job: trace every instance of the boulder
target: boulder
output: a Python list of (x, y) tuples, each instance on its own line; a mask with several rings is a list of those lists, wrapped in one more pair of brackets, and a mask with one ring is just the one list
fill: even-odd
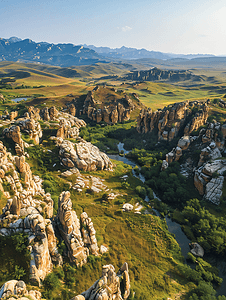
[(3, 284), (3, 285), (0, 290), (0, 299), (7, 298), (14, 299), (24, 299), (41, 300), (41, 294), (39, 291), (35, 290), (29, 290), (28, 292), (26, 285), (24, 281), (10, 280)]
[(60, 141), (58, 138), (57, 142), (59, 146), (59, 154), (63, 164), (67, 167), (72, 168), (76, 167), (80, 170), (87, 171), (93, 171), (97, 169), (107, 169), (111, 170), (113, 166), (109, 158), (106, 154), (102, 152), (95, 146), (90, 143), (83, 140), (75, 144), (70, 141), (66, 140)]
[(204, 255), (204, 249), (197, 243), (190, 243), (189, 245), (192, 247), (191, 252), (193, 254), (196, 256), (203, 257)]

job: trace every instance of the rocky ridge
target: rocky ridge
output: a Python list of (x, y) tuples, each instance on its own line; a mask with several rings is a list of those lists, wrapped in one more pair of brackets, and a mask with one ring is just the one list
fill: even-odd
[(155, 67), (149, 70), (133, 71), (131, 72), (127, 75), (125, 77), (127, 80), (140, 81), (181, 81), (193, 79), (197, 80), (201, 80), (201, 77), (193, 74), (189, 71), (181, 70), (178, 71), (174, 70), (162, 70)]
[(102, 121), (106, 122), (108, 124), (117, 124), (115, 123), (126, 121), (130, 119), (130, 114), (135, 108), (135, 106), (132, 101), (127, 94), (126, 96), (125, 94), (124, 98), (111, 100), (104, 104), (97, 100), (95, 100), (94, 92), (93, 91), (89, 91), (84, 102), (83, 108), (84, 109), (80, 112), (88, 116), (88, 118), (98, 123)]
[(186, 101), (182, 102), (173, 104), (166, 107), (162, 110), (158, 110), (154, 112), (150, 109), (143, 109), (141, 110), (137, 120), (137, 131), (140, 133), (156, 132), (158, 136), (158, 141), (172, 141), (176, 137), (177, 137), (180, 131), (184, 129), (184, 134), (185, 136), (189, 135), (192, 131), (197, 130), (201, 126), (205, 124), (207, 120), (209, 108), (208, 107), (207, 102), (191, 101), (193, 102)]
[[(8, 199), (6, 206), (3, 209), (3, 213), (0, 217), (0, 223), (3, 227), (0, 230), (0, 235), (6, 236), (16, 232), (23, 232), (28, 234), (29, 244), (29, 249), (31, 253), (30, 270), (30, 280), (35, 284), (40, 284), (40, 280), (44, 280), (45, 276), (52, 271), (53, 263), (58, 264), (62, 264), (62, 259), (57, 250), (57, 242), (53, 228), (52, 222), (50, 219), (53, 215), (53, 201), (50, 194), (46, 194), (42, 187), (42, 180), (37, 176), (33, 176), (29, 166), (25, 161), (25, 157), (11, 156), (6, 150), (6, 148), (0, 143), (1, 149), (0, 155), (1, 165), (1, 190)], [(5, 184), (9, 184), (14, 195), (10, 196), (9, 192), (4, 191)], [(8, 223), (8, 227), (4, 227), (4, 223)], [(19, 175), (15, 168), (15, 167), (19, 169)], [(23, 178), (22, 183), (20, 178)]]

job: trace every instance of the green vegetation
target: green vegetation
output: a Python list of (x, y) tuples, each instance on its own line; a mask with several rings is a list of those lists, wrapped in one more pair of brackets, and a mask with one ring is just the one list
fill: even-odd
[(10, 236), (4, 236), (0, 235), (0, 247), (1, 251), (0, 270), (0, 286), (5, 282), (13, 279), (29, 281), (30, 253), (27, 247), (28, 245), (28, 240), (27, 235), (21, 233), (17, 233)]
[[(69, 299), (87, 289), (101, 276), (101, 272), (103, 264), (113, 264), (117, 271), (126, 260), (129, 265), (131, 284), (130, 300), (178, 298), (192, 300), (206, 300), (211, 299), (226, 300), (224, 296), (215, 297), (215, 287), (221, 283), (217, 270), (205, 261), (188, 254), (188, 258), (192, 263), (192, 267), (183, 264), (183, 258), (178, 244), (173, 235), (169, 233), (165, 220), (153, 215), (150, 205), (158, 210), (162, 216), (169, 214), (182, 225), (182, 229), (191, 240), (199, 242), (207, 253), (213, 252), (217, 255), (225, 256), (226, 223), (222, 217), (223, 213), (197, 199), (189, 200), (198, 196), (192, 181), (179, 174), (179, 162), (174, 162), (164, 171), (160, 171), (164, 157), (177, 143), (176, 138), (171, 144), (159, 143), (156, 151), (157, 137), (153, 134), (139, 134), (136, 129), (137, 110), (132, 113), (131, 120), (123, 123), (107, 126), (104, 122), (97, 124), (86, 119), (88, 126), (80, 129), (80, 136), (98, 147), (106, 153), (118, 153), (117, 143), (123, 142), (125, 149), (133, 149), (127, 156), (136, 161), (141, 168), (134, 168), (136, 175), (140, 172), (147, 178), (144, 184), (132, 175), (132, 167), (115, 161), (114, 172), (100, 171), (81, 173), (84, 177), (91, 175), (100, 177), (111, 191), (120, 195), (116, 199), (108, 201), (105, 190), (95, 195), (85, 188), (79, 193), (69, 187), (76, 182), (76, 174), (64, 179), (59, 175), (66, 170), (60, 163), (58, 156), (58, 150), (49, 137), (56, 134), (57, 127), (50, 121), (48, 125), (40, 120), (43, 131), (43, 139), (41, 145), (33, 145), (26, 149), (29, 155), (28, 162), (34, 175), (39, 175), (43, 180), (43, 188), (50, 193), (54, 202), (54, 215), (56, 215), (59, 194), (65, 190), (70, 190), (73, 207), (78, 216), (85, 210), (91, 218), (97, 233), (98, 245), (104, 244), (109, 247), (109, 252), (100, 257), (89, 256), (87, 264), (78, 269), (65, 258), (63, 268), (57, 267), (44, 279), (41, 291), (46, 299)], [(18, 109), (20, 117), (27, 109), (28, 105), (35, 105), (41, 107), (56, 105), (59, 109), (72, 100), (70, 93), (80, 101), (88, 91), (93, 89), (96, 83), (104, 82), (102, 76), (112, 72), (123, 75), (126, 69), (112, 64), (80, 67), (79, 71), (81, 75), (86, 74), (87, 79), (75, 76), (75, 69), (41, 66), (30, 64), (0, 63), (0, 73), (5, 73), (6, 81), (1, 79), (0, 92), (6, 99), (5, 103), (0, 103), (0, 112)], [(222, 123), (225, 118), (225, 111), (216, 105), (225, 88), (222, 80), (211, 84), (204, 76), (202, 83), (179, 83), (173, 85), (162, 82), (126, 83), (112, 78), (108, 83), (116, 92), (104, 94), (103, 89), (95, 92), (98, 100), (111, 99), (113, 93), (120, 99), (125, 92), (139, 105), (142, 103), (154, 109), (179, 101), (209, 98), (213, 99), (210, 120), (214, 118)], [(20, 234), (0, 238), (1, 259), (0, 282), (2, 283), (13, 278), (28, 281), (30, 255), (26, 245), (27, 237)], [(122, 208), (124, 203), (135, 204), (139, 202), (147, 214), (123, 213)], [(8, 99), (19, 96), (32, 96), (32, 99), (25, 102), (13, 103)], [(7, 198), (0, 191), (0, 209), (6, 204)], [(58, 243), (60, 253), (64, 255), (65, 245), (60, 239)], [(5, 139), (4, 143), (15, 155), (13, 144)], [(10, 185), (4, 182), (2, 187), (13, 195)], [(193, 157), (197, 160), (201, 151), (195, 148)], [(21, 134), (24, 141), (31, 143), (28, 134)], [(162, 202), (154, 199), (153, 190), (157, 192)], [(225, 185), (221, 208), (225, 206)], [(149, 206), (144, 200), (147, 195), (151, 201)], [(140, 97), (140, 102), (131, 94), (135, 93)], [(128, 175), (127, 181), (122, 179), (122, 175)], [(19, 72), (13, 75), (9, 69)], [(198, 135), (201, 128), (192, 134)]]
[(205, 250), (208, 253), (214, 253), (218, 255), (224, 256), (226, 252), (226, 247), (225, 243), (226, 235), (226, 222), (224, 217), (218, 217), (211, 213), (204, 206), (203, 208), (198, 199), (192, 199), (187, 202), (184, 208), (181, 213), (182, 219), (178, 214), (173, 217), (182, 224), (188, 226), (191, 230), (197, 241)]

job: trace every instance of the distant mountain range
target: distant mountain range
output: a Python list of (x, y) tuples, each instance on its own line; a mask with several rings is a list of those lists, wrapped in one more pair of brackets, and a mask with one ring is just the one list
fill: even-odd
[(188, 55), (183, 54), (163, 53), (164, 52), (151, 51), (144, 49), (129, 48), (124, 46), (120, 48), (116, 48), (114, 49), (107, 47), (97, 47), (93, 45), (88, 45), (84, 44), (83, 46), (93, 50), (105, 57), (120, 59), (139, 59), (144, 58), (159, 59), (166, 60), (174, 58), (181, 58), (190, 59), (204, 57), (214, 57), (214, 55), (208, 54), (186, 54)]
[(165, 53), (153, 51), (149, 51), (145, 49), (140, 49), (124, 47), (113, 49), (106, 47), (96, 47), (92, 45), (57, 44), (42, 42), (37, 43), (29, 39), (21, 39), (16, 37), (12, 37), (8, 39), (0, 38), (0, 61), (28, 62), (58, 66), (64, 67), (86, 65), (91, 65), (97, 63), (107, 63), (112, 62), (123, 63), (128, 62), (139, 65), (147, 65), (147, 67), (152, 67), (158, 65), (166, 66), (181, 65), (211, 64), (214, 62), (220, 63), (221, 61), (225, 64), (226, 57), (221, 58), (213, 55), (201, 54), (189, 54), (189, 55)]
[(29, 62), (34, 62), (46, 64), (66, 67), (70, 66), (83, 65), (88, 65), (93, 64), (99, 62), (107, 62), (110, 61), (100, 55), (92, 49), (85, 48), (84, 46), (76, 46), (72, 44), (52, 44), (44, 42), (37, 43), (29, 39), (22, 40), (13, 36), (12, 38), (8, 39), (0, 39), (0, 61), (6, 61)]

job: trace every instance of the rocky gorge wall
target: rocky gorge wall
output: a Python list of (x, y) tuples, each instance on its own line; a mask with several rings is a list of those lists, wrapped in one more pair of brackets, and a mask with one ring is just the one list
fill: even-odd
[(207, 102), (191, 101), (193, 102), (185, 101), (186, 102), (175, 103), (166, 107), (162, 110), (158, 110), (153, 112), (152, 109), (143, 109), (141, 110), (137, 120), (137, 131), (140, 133), (148, 133), (155, 132), (158, 136), (158, 141), (171, 141), (178, 135), (182, 128), (184, 131), (184, 135), (189, 135), (192, 131), (196, 130), (201, 126), (205, 124), (207, 120), (209, 108)]

